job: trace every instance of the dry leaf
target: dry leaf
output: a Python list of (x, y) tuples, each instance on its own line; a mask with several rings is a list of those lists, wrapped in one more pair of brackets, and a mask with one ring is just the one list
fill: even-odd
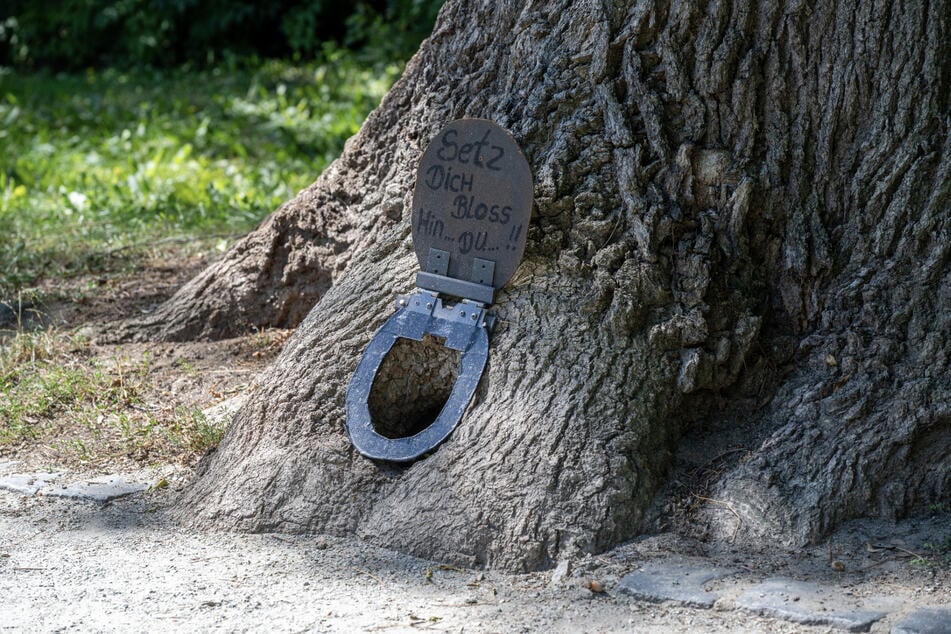
[(604, 585), (598, 580), (590, 579), (586, 579), (584, 583), (584, 587), (594, 593), (604, 593), (605, 591)]

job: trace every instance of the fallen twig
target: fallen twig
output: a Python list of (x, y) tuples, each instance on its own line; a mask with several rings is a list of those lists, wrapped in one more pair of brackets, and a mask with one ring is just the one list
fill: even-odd
[(729, 541), (730, 541), (731, 545), (734, 541), (739, 529), (742, 524), (742, 518), (733, 506), (727, 502), (695, 494), (694, 497), (699, 500), (708, 502), (722, 506), (731, 512), (737, 520), (737, 525), (736, 525)]
[(354, 568), (355, 572), (366, 575), (381, 584), (385, 584), (384, 580), (366, 570), (359, 568)]
[(927, 555), (920, 554), (906, 549), (899, 546), (895, 546), (894, 548), (899, 551), (906, 554), (906, 555), (920, 559), (930, 559)]

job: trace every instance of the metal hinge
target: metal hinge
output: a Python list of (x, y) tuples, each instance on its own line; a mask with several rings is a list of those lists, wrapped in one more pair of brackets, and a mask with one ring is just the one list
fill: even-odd
[(428, 254), (426, 271), (420, 271), (417, 275), (416, 283), (418, 288), (438, 293), (458, 297), (465, 301), (486, 306), (491, 305), (494, 300), (495, 288), (493, 284), (495, 272), (495, 261), (479, 258), (473, 258), (470, 280), (466, 280), (448, 276), (450, 253), (444, 250), (431, 248)]
[(474, 328), (479, 327), (485, 328), (491, 332), (496, 320), (495, 316), (488, 312), (488, 307), (481, 303), (473, 300), (463, 299), (457, 303), (450, 305), (446, 305), (438, 293), (424, 289), (417, 289), (413, 294), (397, 297), (396, 307), (454, 323), (463, 324)]

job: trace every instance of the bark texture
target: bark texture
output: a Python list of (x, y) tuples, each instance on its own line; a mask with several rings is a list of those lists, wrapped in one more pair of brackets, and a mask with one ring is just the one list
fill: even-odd
[[(574, 552), (603, 550), (643, 531), (680, 439), (703, 423), (746, 448), (720, 472), (700, 517), (712, 534), (747, 542), (801, 544), (858, 515), (900, 514), (951, 497), (951, 399), (948, 358), (951, 312), (949, 2), (754, 2), (448, 1), (428, 39), (401, 79), (327, 172), (148, 319), (118, 330), (119, 335), (179, 338), (221, 336), (247, 326), (301, 324), (181, 503), (180, 513), (196, 522), (243, 529), (347, 533), (427, 557), (516, 569), (543, 568)], [(405, 468), (376, 464), (355, 454), (343, 430), (347, 383), (370, 337), (390, 313), (395, 293), (410, 291), (416, 265), (410, 238), (410, 201), (418, 156), (445, 121), (468, 116), (495, 119), (518, 139), (535, 173), (535, 207), (524, 264), (498, 298), (489, 363), (473, 404), (452, 437), (432, 455)], [(422, 346), (407, 351), (377, 382), (376, 410), (413, 420), (439, 404), (452, 375), (450, 360)], [(432, 389), (406, 387), (406, 374), (425, 379)]]

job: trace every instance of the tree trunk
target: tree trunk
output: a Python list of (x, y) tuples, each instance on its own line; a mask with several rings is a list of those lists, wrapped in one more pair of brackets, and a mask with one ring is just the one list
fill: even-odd
[[(427, 40), (398, 83), (329, 170), (144, 323), (129, 324), (118, 333), (171, 339), (220, 336), (255, 325), (301, 325), (181, 502), (180, 513), (196, 522), (243, 529), (345, 533), (427, 557), (515, 569), (539, 569), (573, 553), (605, 550), (649, 527), (652, 502), (669, 476), (677, 443), (718, 466), (697, 519), (711, 535), (756, 544), (800, 545), (859, 515), (898, 515), (951, 497), (951, 411), (949, 393), (951, 155), (948, 2), (814, 3), (786, 0), (756, 3), (449, 0)], [(509, 129), (523, 148), (535, 176), (535, 206), (524, 263), (495, 303), (500, 323), (492, 337), (488, 366), (473, 403), (450, 439), (426, 458), (402, 467), (371, 462), (354, 452), (343, 429), (347, 384), (373, 333), (391, 313), (394, 295), (411, 290), (416, 265), (408, 224), (416, 164), (430, 139), (449, 119), (486, 117)], [(407, 342), (379, 373), (375, 410), (381, 418), (414, 421), (437, 408), (452, 383), (452, 357), (433, 353), (431, 345)]]

